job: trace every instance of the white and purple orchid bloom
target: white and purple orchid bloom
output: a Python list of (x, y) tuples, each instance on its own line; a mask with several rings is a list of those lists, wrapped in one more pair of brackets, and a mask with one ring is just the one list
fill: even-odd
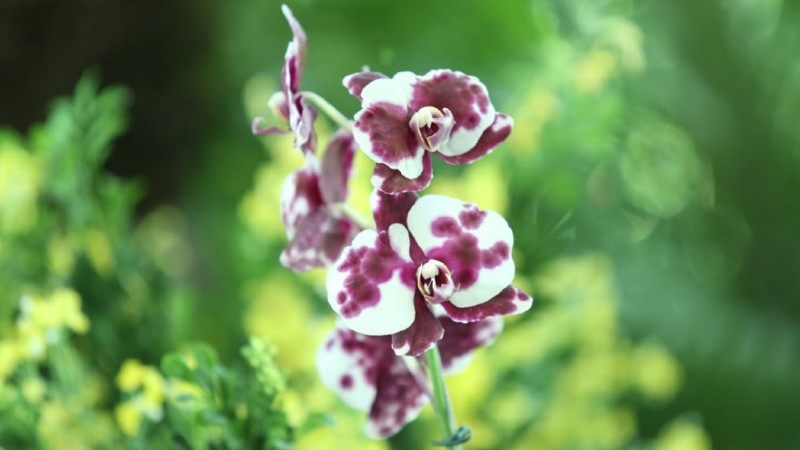
[(343, 84), (362, 104), (362, 109), (355, 115), (354, 136), (360, 148), (377, 163), (372, 179), (373, 186), (387, 193), (416, 192), (426, 188), (432, 180), (432, 163), (430, 154), (435, 153), (448, 164), (464, 164), (474, 162), (489, 153), (509, 136), (514, 122), (508, 115), (496, 112), (490, 100), (485, 86), (475, 77), (451, 70), (433, 70), (420, 77), (410, 72), (401, 72), (390, 78), (376, 72), (361, 72), (345, 77)]
[(374, 336), (391, 336), (392, 347), (397, 355), (418, 355), (426, 351), (442, 338), (444, 330), (432, 311), (431, 305), (441, 305), (447, 317), (459, 323), (475, 322), (494, 316), (520, 313), (530, 309), (532, 298), (511, 284), (515, 273), (515, 265), (511, 256), (513, 234), (506, 221), (498, 213), (481, 210), (474, 205), (440, 195), (419, 196), (415, 193), (387, 194), (375, 189), (371, 201), (377, 229), (361, 231), (330, 269), (326, 281), (329, 303), (350, 329), (362, 334)]
[(263, 118), (257, 117), (252, 123), (252, 130), (254, 134), (261, 135), (291, 133), (295, 135), (294, 147), (306, 155), (314, 153), (316, 146), (316, 135), (313, 125), (318, 113), (315, 108), (307, 104), (300, 90), (302, 75), (305, 68), (307, 49), (307, 40), (305, 32), (288, 7), (283, 4), (282, 11), (288, 22), (293, 33), (293, 38), (288, 45), (285, 57), (285, 61), (281, 71), (281, 91), (275, 93), (270, 99), (268, 104), (273, 113), (282, 120), (288, 122), (289, 130), (278, 127), (265, 127)]
[[(368, 413), (365, 429), (367, 436), (376, 439), (386, 438), (396, 433), (406, 424), (416, 418), (421, 410), (430, 399), (431, 390), (427, 385), (426, 377), (418, 360), (407, 360), (394, 354), (391, 347), (391, 339), (386, 336), (365, 336), (339, 325), (328, 337), (317, 353), (317, 366), (320, 378), (326, 386), (335, 392), (349, 406)], [(444, 374), (456, 373), (466, 367), (476, 348), (490, 345), (502, 331), (503, 323), (501, 318), (492, 318), (467, 324), (456, 323), (445, 316), (438, 318), (445, 331), (445, 337), (438, 343)]]
[(352, 135), (341, 129), (331, 139), (320, 164), (313, 153), (307, 157), (305, 167), (296, 171), (287, 177), (282, 190), (280, 202), (282, 220), (285, 226), (289, 243), (280, 256), (280, 260), (283, 265), (297, 272), (305, 271), (313, 268), (330, 266), (339, 256), (342, 250), (361, 229), (340, 207), (348, 198), (348, 181), (352, 172), (355, 144)]

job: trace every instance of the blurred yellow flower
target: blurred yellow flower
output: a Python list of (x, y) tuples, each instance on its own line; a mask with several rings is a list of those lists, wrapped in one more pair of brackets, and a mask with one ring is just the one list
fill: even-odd
[(580, 91), (586, 94), (595, 95), (599, 93), (605, 86), (608, 81), (617, 71), (617, 60), (611, 51), (596, 49), (584, 56), (578, 63), (574, 77), (575, 86)]
[(131, 402), (126, 401), (121, 403), (116, 406), (114, 412), (117, 423), (124, 434), (130, 436), (137, 435), (143, 416), (142, 412)]
[(677, 361), (664, 347), (653, 343), (646, 343), (635, 348), (631, 360), (634, 382), (640, 391), (647, 397), (656, 401), (667, 401), (677, 392), (682, 380), (682, 373)]
[(96, 271), (102, 276), (107, 277), (113, 273), (115, 263), (111, 243), (107, 234), (103, 230), (95, 229), (89, 231), (86, 236), (86, 250), (89, 260)]
[(490, 156), (482, 161), (482, 163), (465, 166), (462, 172), (456, 177), (441, 177), (431, 185), (430, 193), (445, 195), (478, 205), (480, 208), (495, 211), (502, 215), (506, 213), (508, 200), (507, 189), (507, 180), (497, 161)]
[(166, 382), (155, 367), (141, 364), (138, 360), (130, 359), (124, 362), (116, 378), (116, 384), (122, 391), (128, 394), (126, 399), (115, 407), (115, 417), (120, 428), (129, 436), (137, 433), (141, 422), (145, 416), (151, 421), (159, 421), (163, 416), (163, 407), (165, 396)]
[(554, 117), (558, 110), (559, 102), (552, 90), (539, 85), (534, 85), (528, 92), (524, 94), (524, 98), (513, 113), (516, 125), (508, 140), (512, 147), (519, 155), (528, 154), (538, 148), (539, 137), (546, 123)]
[(12, 234), (28, 230), (36, 221), (37, 217), (36, 203), (40, 188), (41, 180), (41, 169), (38, 159), (10, 139), (0, 139), (0, 230)]
[(711, 450), (711, 443), (710, 439), (701, 426), (694, 421), (687, 418), (679, 418), (671, 423), (661, 431), (655, 443), (654, 450)]

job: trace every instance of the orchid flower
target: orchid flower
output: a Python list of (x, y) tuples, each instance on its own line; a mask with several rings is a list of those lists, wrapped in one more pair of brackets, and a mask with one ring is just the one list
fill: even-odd
[(361, 231), (329, 270), (326, 281), (329, 303), (347, 327), (359, 333), (374, 336), (392, 336), (392, 347), (398, 355), (419, 355), (432, 347), (445, 333), (440, 321), (432, 312), (431, 305), (441, 305), (447, 317), (461, 323), (475, 322), (494, 316), (520, 313), (530, 309), (532, 298), (511, 284), (515, 274), (515, 265), (511, 256), (514, 235), (505, 220), (496, 212), (480, 210), (477, 206), (439, 195), (419, 196), (413, 193), (391, 195), (374, 190), (371, 200), (377, 229)]
[(306, 103), (300, 89), (301, 80), (305, 67), (307, 51), (307, 40), (305, 32), (288, 7), (283, 4), (282, 11), (288, 22), (293, 33), (293, 38), (288, 45), (285, 57), (285, 61), (281, 71), (281, 91), (274, 93), (268, 103), (274, 114), (288, 123), (289, 130), (277, 127), (263, 127), (264, 118), (257, 117), (252, 124), (252, 132), (258, 135), (279, 134), (292, 132), (295, 136), (294, 147), (306, 155), (314, 153), (316, 148), (316, 136), (313, 126), (317, 116), (317, 110)]
[[(406, 424), (416, 418), (421, 410), (430, 399), (431, 392), (419, 361), (395, 355), (391, 347), (391, 338), (384, 336), (368, 336), (357, 333), (340, 325), (328, 337), (317, 353), (317, 368), (322, 382), (352, 408), (369, 412), (365, 428), (367, 436), (375, 439), (386, 438), (396, 433)], [(453, 374), (465, 369), (477, 347), (490, 345), (502, 331), (503, 323), (499, 317), (466, 324), (455, 322), (443, 315), (439, 319), (445, 331), (445, 336), (439, 344), (444, 374)]]
[(356, 114), (353, 132), (359, 147), (378, 164), (371, 179), (373, 186), (387, 193), (419, 191), (427, 187), (432, 179), (432, 163), (430, 154), (435, 153), (448, 164), (464, 164), (474, 162), (489, 153), (509, 136), (514, 121), (505, 114), (496, 112), (489, 98), (486, 87), (475, 77), (451, 70), (433, 70), (420, 77), (410, 72), (401, 72), (390, 78), (376, 72), (360, 72), (346, 77), (343, 82), (350, 92), (362, 102), (362, 109)]

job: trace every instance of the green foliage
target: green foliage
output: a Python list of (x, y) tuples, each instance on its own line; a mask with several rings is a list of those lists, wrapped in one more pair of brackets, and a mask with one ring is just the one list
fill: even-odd
[[(33, 127), (27, 138), (7, 129), (0, 131), (0, 336), (0, 447), (6, 448), (231, 448), (287, 449), (294, 433), (276, 398), (286, 386), (266, 341), (255, 340), (243, 350), (248, 359), (229, 365), (219, 360), (213, 347), (203, 344), (192, 345), (186, 352), (172, 350), (187, 340), (194, 294), (182, 284), (188, 248), (181, 235), (182, 217), (170, 209), (158, 210), (139, 224), (133, 222), (133, 209), (140, 192), (137, 184), (108, 174), (102, 169), (114, 142), (126, 129), (130, 93), (121, 87), (100, 88), (96, 77), (91, 74), (82, 77), (71, 98), (57, 99), (45, 124)], [(154, 368), (138, 362), (162, 359), (163, 375)]]

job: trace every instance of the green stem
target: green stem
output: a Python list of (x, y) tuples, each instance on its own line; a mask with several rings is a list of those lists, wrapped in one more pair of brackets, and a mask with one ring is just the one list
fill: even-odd
[[(428, 350), (426, 353), (430, 378), (433, 390), (435, 412), (437, 416), (445, 440), (449, 439), (455, 434), (455, 422), (446, 388), (445, 382), (443, 376), (441, 359), (437, 345)], [(452, 450), (462, 450), (461, 445), (446, 447)]]
[(326, 100), (320, 96), (312, 92), (303, 91), (302, 94), (304, 98), (309, 100), (313, 103), (336, 123), (343, 128), (351, 132), (352, 132), (353, 123), (343, 114)]

